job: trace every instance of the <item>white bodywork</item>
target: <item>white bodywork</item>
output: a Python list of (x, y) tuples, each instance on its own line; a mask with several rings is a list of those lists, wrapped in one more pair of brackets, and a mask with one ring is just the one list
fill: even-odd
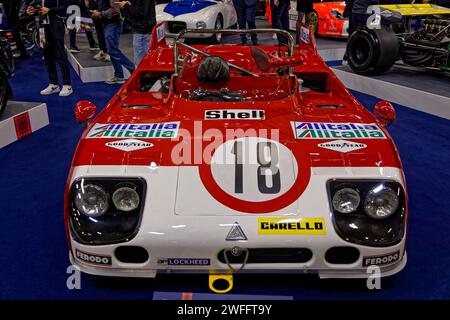
[[(206, 26), (206, 29), (215, 29), (217, 19), (221, 14), (223, 21), (222, 29), (226, 29), (237, 24), (237, 17), (235, 9), (231, 0), (216, 1), (212, 0), (209, 2), (214, 2), (215, 4), (202, 9), (196, 12), (173, 16), (170, 14), (163, 11), (168, 4), (162, 4), (156, 5), (156, 17), (157, 23), (166, 21), (185, 23), (187, 29), (198, 29), (197, 23), (204, 22)], [(189, 34), (185, 37), (196, 38), (206, 38), (211, 36), (211, 34)], [(174, 36), (178, 33), (173, 33), (169, 28), (168, 24), (165, 24), (165, 34), (170, 37)]]
[[(247, 264), (242, 271), (267, 272), (318, 273), (320, 277), (337, 278), (368, 277), (367, 270), (362, 264), (363, 257), (383, 255), (398, 251), (403, 257), (394, 263), (381, 267), (382, 275), (385, 276), (399, 272), (406, 264), (405, 237), (396, 245), (389, 247), (373, 247), (351, 244), (361, 252), (359, 260), (349, 265), (331, 265), (324, 260), (325, 253), (329, 248), (337, 246), (348, 246), (349, 244), (338, 236), (333, 225), (326, 184), (330, 178), (357, 178), (390, 179), (398, 182), (404, 187), (401, 169), (389, 167), (329, 167), (311, 168), (311, 177), (307, 188), (297, 201), (279, 211), (271, 213), (251, 214), (234, 211), (215, 200), (203, 186), (197, 166), (163, 166), (159, 167), (141, 166), (80, 166), (74, 168), (70, 183), (81, 177), (141, 177), (146, 180), (147, 186), (144, 210), (139, 230), (135, 237), (128, 242), (108, 245), (88, 246), (80, 244), (71, 238), (71, 261), (84, 272), (97, 275), (139, 277), (155, 277), (157, 273), (166, 272), (230, 272), (230, 266), (218, 260), (217, 255), (222, 249), (230, 249), (236, 246), (244, 248), (309, 248), (313, 254), (312, 259), (306, 263)], [(288, 219), (305, 217), (325, 219), (326, 235), (262, 235), (258, 233), (258, 218), (284, 217)], [(114, 255), (115, 248), (122, 245), (140, 246), (148, 251), (150, 258), (144, 264), (127, 264), (119, 262)], [(111, 266), (99, 266), (87, 263), (73, 256), (76, 250), (95, 255), (111, 256)], [(158, 260), (174, 258), (210, 259), (210, 265), (180, 266), (158, 264)], [(238, 223), (248, 240), (226, 241), (226, 237), (234, 224)], [(233, 269), (239, 269), (241, 265), (233, 265)]]

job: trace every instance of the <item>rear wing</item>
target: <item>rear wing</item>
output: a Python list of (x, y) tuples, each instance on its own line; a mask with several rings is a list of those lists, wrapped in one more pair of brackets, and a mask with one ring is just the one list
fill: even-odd
[(403, 16), (413, 16), (436, 15), (450, 15), (450, 9), (432, 4), (394, 4), (392, 5), (379, 5), (379, 7), (387, 10), (399, 13)]

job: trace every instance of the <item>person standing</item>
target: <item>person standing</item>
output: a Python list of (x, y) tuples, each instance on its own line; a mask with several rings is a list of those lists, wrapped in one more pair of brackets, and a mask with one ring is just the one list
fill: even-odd
[[(69, 32), (69, 36), (70, 44), (69, 51), (73, 53), (79, 53), (80, 51), (76, 44), (76, 38), (77, 30), (75, 26), (68, 26)], [(88, 9), (86, 5), (85, 0), (69, 0), (69, 4), (72, 5), (78, 6), (80, 8), (81, 14), (82, 17), (88, 15)], [(100, 50), (94, 38), (92, 31), (88, 30), (84, 30), (89, 43), (90, 49), (90, 51), (96, 51)]]
[[(256, 29), (256, 7), (258, 0), (233, 0), (233, 4), (235, 8), (237, 15), (238, 21), (238, 25), (239, 29), (243, 30), (248, 28), (249, 29)], [(251, 34), (252, 45), (257, 45), (257, 34)], [(241, 43), (245, 45), (247, 42), (247, 34), (241, 34)]]
[(298, 13), (298, 16), (296, 24), (296, 42), (300, 44), (300, 35), (301, 25), (304, 23), (309, 26), (310, 24), (311, 17), (314, 11), (313, 4), (313, 0), (297, 0), (297, 4), (296, 9)]
[(103, 26), (107, 49), (110, 56), (112, 65), (114, 69), (114, 76), (105, 82), (108, 84), (122, 84), (125, 82), (124, 78), (124, 74), (122, 66), (126, 68), (130, 73), (134, 72), (135, 68), (134, 64), (124, 55), (120, 49), (120, 39), (123, 27), (122, 20), (119, 9), (113, 7), (115, 0), (99, 0), (98, 5), (98, 10), (92, 11), (92, 19), (101, 19)]
[[(270, 0), (271, 5), (272, 19), (272, 27), (277, 29), (281, 29), (289, 32), (289, 14), (290, 0)], [(283, 35), (277, 34), (279, 45), (287, 45), (288, 39)]]
[[(47, 88), (40, 91), (41, 95), (47, 95), (59, 93), (59, 96), (68, 96), (72, 94), (73, 90), (71, 84), (71, 79), (70, 70), (64, 43), (65, 27), (65, 21), (66, 13), (69, 2), (68, 0), (45, 0), (42, 7), (37, 8), (30, 5), (33, 0), (24, 0), (28, 2), (26, 12), (29, 16), (36, 15), (41, 15), (41, 20), (48, 23), (41, 23), (45, 34), (46, 44), (43, 49), (43, 53), (48, 72), (50, 83)], [(60, 89), (55, 61), (59, 64), (63, 79), (63, 87)]]
[[(111, 61), (106, 45), (102, 20), (101, 18), (94, 19), (93, 17), (93, 23), (95, 28), (99, 46), (100, 50), (93, 58), (98, 61), (102, 61), (109, 62)], [(100, 0), (87, 0), (88, 2), (87, 4), (89, 12), (92, 12), (96, 10), (98, 11), (98, 1)]]
[(130, 19), (133, 31), (133, 38), (134, 60), (135, 65), (138, 66), (147, 53), (149, 49), (152, 29), (156, 23), (155, 0), (133, 0), (117, 2), (116, 1), (115, 6), (121, 8), (126, 18)]

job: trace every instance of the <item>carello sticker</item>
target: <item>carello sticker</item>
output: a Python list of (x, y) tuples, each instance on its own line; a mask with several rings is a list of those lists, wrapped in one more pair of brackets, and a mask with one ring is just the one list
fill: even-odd
[(265, 110), (239, 109), (231, 110), (222, 109), (220, 110), (205, 110), (205, 120), (221, 120), (225, 119), (232, 120), (234, 119), (239, 120), (260, 120), (264, 119), (265, 114)]
[(261, 235), (326, 235), (325, 218), (258, 218), (258, 234)]
[(158, 259), (157, 263), (161, 265), (178, 266), (203, 266), (210, 265), (211, 263), (210, 259), (202, 258), (166, 258), (162, 259)]
[(112, 262), (111, 256), (102, 255), (94, 254), (83, 252), (77, 249), (76, 250), (76, 258), (84, 262), (101, 266), (111, 266)]
[(383, 255), (373, 256), (363, 257), (363, 267), (366, 267), (374, 265), (379, 266), (386, 265), (397, 262), (400, 258), (400, 251), (397, 251), (392, 253)]
[(338, 138), (343, 139), (385, 139), (386, 137), (382, 130), (374, 123), (367, 124), (361, 123), (336, 123), (314, 122), (290, 122), (296, 139), (334, 139)]
[(168, 139), (177, 137), (180, 122), (164, 122), (162, 123), (152, 123), (126, 124), (95, 124), (91, 129), (86, 137), (87, 138), (131, 138), (162, 139), (166, 138)]

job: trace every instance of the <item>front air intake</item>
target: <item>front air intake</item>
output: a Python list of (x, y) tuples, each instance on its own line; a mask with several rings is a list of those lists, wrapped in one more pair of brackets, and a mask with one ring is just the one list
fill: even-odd
[[(248, 258), (246, 264), (276, 263), (305, 263), (311, 260), (313, 255), (311, 250), (304, 248), (252, 248), (248, 250)], [(228, 249), (226, 254), (228, 259), (228, 262), (232, 264), (243, 263), (245, 259), (246, 255), (245, 251), (241, 251), (239, 255), (235, 255)], [(223, 263), (227, 263), (225, 257), (225, 249), (218, 253), (218, 257), (219, 261)]]
[(117, 248), (116, 247), (115, 254), (116, 259), (123, 263), (141, 264), (147, 262), (149, 258), (149, 255), (146, 249), (143, 248), (138, 246), (121, 246)]

